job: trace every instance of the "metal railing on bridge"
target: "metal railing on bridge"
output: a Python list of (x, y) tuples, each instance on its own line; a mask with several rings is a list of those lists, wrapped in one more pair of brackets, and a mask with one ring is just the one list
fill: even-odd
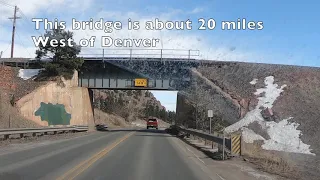
[(190, 60), (194, 60), (201, 55), (199, 50), (195, 50), (171, 49), (121, 49), (106, 49), (86, 48), (82, 48), (80, 55), (78, 55), (88, 60), (120, 60), (151, 59), (171, 59)]

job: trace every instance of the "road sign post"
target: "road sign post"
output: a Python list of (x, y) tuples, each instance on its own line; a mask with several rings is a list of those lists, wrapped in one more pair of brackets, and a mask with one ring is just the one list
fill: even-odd
[(212, 126), (211, 128), (211, 120), (212, 122), (211, 118), (213, 117), (213, 110), (208, 110), (208, 115), (210, 122), (210, 135), (212, 131), (211, 130)]
[(225, 160), (225, 156), (224, 158), (225, 152), (225, 134), (223, 130), (223, 155), (222, 153), (223, 160)]
[[(210, 128), (209, 133), (210, 135), (212, 132), (212, 120), (213, 114), (213, 110), (208, 110), (208, 115), (210, 123), (210, 127), (209, 130)], [(212, 146), (212, 150), (213, 148), (213, 142), (211, 142)]]

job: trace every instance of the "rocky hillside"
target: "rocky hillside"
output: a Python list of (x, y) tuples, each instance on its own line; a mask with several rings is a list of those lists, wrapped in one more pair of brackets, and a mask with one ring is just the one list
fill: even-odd
[(14, 106), (16, 100), (31, 91), (38, 86), (36, 82), (31, 83), (27, 82), (22, 83), (23, 79), (17, 77), (19, 69), (0, 65), (0, 128), (8, 128), (31, 127), (36, 127), (40, 126), (33, 122), (22, 117)]
[[(269, 171), (275, 172), (284, 171), (280, 174), (287, 174), (290, 178), (297, 177), (301, 179), (314, 179), (319, 176), (319, 164), (320, 160), (318, 156), (320, 152), (319, 133), (319, 123), (320, 111), (319, 107), (320, 68), (277, 65), (250, 63), (230, 62), (209, 62), (193, 70), (194, 85), (184, 92), (180, 92), (178, 98), (178, 122), (182, 124), (186, 124), (190, 126), (196, 126), (194, 121), (186, 121), (186, 119), (195, 117), (195, 109), (202, 110), (212, 109), (218, 122), (224, 123), (225, 133), (237, 133), (241, 132), (243, 141), (241, 149), (243, 155), (262, 160)], [(198, 118), (206, 121), (206, 111), (200, 113), (205, 118)], [(208, 128), (207, 124), (199, 128)], [(217, 126), (213, 123), (214, 128)]]
[(167, 111), (164, 106), (161, 105), (160, 101), (157, 100), (151, 92), (143, 90), (94, 90), (94, 104), (95, 108), (100, 109), (105, 112), (114, 114), (124, 118), (127, 122), (131, 122), (140, 119), (145, 119), (151, 116), (157, 117), (168, 122), (172, 122), (175, 117), (175, 113)]

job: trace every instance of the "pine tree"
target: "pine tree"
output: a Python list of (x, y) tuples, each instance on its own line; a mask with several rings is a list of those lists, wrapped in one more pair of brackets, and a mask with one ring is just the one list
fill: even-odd
[(60, 26), (59, 28), (48, 31), (44, 34), (44, 38), (48, 37), (48, 42), (55, 39), (59, 41), (57, 48), (52, 46), (48, 43), (44, 47), (41, 43), (36, 52), (36, 59), (40, 61), (43, 57), (48, 58), (51, 60), (50, 62), (42, 63), (44, 69), (41, 73), (47, 76), (57, 76), (62, 75), (66, 78), (69, 79), (72, 77), (74, 70), (79, 70), (82, 65), (84, 61), (82, 58), (78, 58), (77, 56), (81, 51), (81, 47), (74, 42), (72, 43), (73, 47), (65, 46), (63, 47), (60, 41), (62, 39), (68, 40), (73, 38), (73, 32), (63, 30)]

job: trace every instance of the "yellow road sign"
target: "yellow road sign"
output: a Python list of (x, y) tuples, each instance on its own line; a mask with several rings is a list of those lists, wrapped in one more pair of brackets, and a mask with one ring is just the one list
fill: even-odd
[(135, 86), (138, 87), (147, 87), (147, 79), (135, 79)]

